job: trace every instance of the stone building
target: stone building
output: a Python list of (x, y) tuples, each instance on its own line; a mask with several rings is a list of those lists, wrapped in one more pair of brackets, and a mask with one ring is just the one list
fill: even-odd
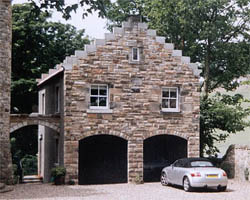
[(0, 0), (0, 182), (11, 184), (12, 182), (12, 164), (10, 150), (9, 132), (10, 122), (10, 93), (11, 71), (11, 13), (11, 0)]
[(190, 58), (183, 56), (181, 50), (174, 50), (174, 45), (170, 43), (165, 43), (165, 38), (157, 36), (155, 30), (148, 29), (147, 24), (139, 22), (136, 17), (131, 17), (128, 22), (124, 22), (121, 28), (115, 27), (112, 33), (105, 34), (105, 39), (96, 39), (94, 43), (85, 47), (85, 51), (76, 51), (74, 55), (67, 57), (63, 63), (58, 65), (47, 74), (43, 74), (42, 78), (38, 80), (39, 92), (39, 112), (47, 114), (59, 114), (61, 121), (60, 134), (45, 128), (39, 127), (39, 147), (40, 173), (49, 181), (49, 171), (53, 165), (64, 165), (67, 170), (67, 181), (72, 180), (80, 184), (105, 183), (111, 183), (158, 180), (160, 175), (159, 168), (181, 157), (190, 157), (199, 156), (199, 114), (200, 104), (199, 81), (199, 72), (196, 65), (190, 62)]

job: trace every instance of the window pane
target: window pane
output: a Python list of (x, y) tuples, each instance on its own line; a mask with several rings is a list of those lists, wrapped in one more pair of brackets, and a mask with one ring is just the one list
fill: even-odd
[(98, 106), (98, 97), (91, 97), (90, 99), (91, 103), (91, 106)]
[(100, 86), (99, 89), (100, 90), (100, 94), (99, 95), (107, 96), (107, 90), (106, 86)]
[(169, 97), (169, 91), (168, 90), (164, 90), (163, 92), (162, 90), (162, 96), (165, 97)]
[(168, 104), (169, 100), (167, 99), (162, 99), (162, 108), (169, 108)]
[(107, 98), (105, 97), (100, 97), (99, 100), (99, 106), (103, 106), (106, 107), (107, 103)]
[(176, 98), (177, 97), (177, 93), (176, 89), (171, 89), (170, 92), (170, 97), (172, 98)]
[(133, 60), (138, 60), (138, 48), (133, 48), (132, 51), (133, 56)]
[(193, 161), (192, 163), (191, 161), (191, 166), (194, 167), (213, 167), (213, 164), (211, 162), (207, 161)]
[(98, 86), (91, 86), (91, 95), (98, 95)]
[(170, 99), (170, 108), (176, 108), (176, 99)]

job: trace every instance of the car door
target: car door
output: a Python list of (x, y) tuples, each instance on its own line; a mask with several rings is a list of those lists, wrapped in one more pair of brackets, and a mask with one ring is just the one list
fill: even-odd
[(180, 185), (182, 185), (183, 179), (183, 177), (186, 171), (186, 168), (185, 168), (183, 160), (179, 160), (178, 164), (178, 168), (179, 169), (175, 170), (175, 184)]
[(177, 184), (178, 181), (176, 175), (178, 174), (179, 168), (179, 160), (176, 161), (171, 165), (168, 176), (169, 176), (169, 179), (172, 184)]

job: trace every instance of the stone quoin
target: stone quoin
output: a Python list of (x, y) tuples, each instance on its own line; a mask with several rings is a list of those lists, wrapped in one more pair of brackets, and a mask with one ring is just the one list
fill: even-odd
[(0, 93), (0, 151), (0, 182), (8, 184), (12, 184), (13, 180), (12, 171), (12, 162), (10, 150), (9, 130), (10, 130), (9, 123), (10, 125), (10, 95), (11, 73), (11, 38), (12, 34), (11, 21), (11, 0), (0, 0)]

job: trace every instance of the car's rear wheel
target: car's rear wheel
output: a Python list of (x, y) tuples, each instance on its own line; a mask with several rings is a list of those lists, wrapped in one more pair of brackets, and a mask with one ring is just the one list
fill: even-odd
[(227, 187), (228, 186), (219, 186), (218, 189), (218, 191), (222, 192), (226, 191)]
[(161, 184), (164, 186), (170, 185), (169, 181), (168, 180), (167, 174), (164, 172), (162, 172), (161, 177)]
[(190, 186), (190, 182), (188, 178), (189, 177), (184, 177), (183, 181), (183, 185), (184, 191), (188, 192), (192, 191), (192, 187)]

